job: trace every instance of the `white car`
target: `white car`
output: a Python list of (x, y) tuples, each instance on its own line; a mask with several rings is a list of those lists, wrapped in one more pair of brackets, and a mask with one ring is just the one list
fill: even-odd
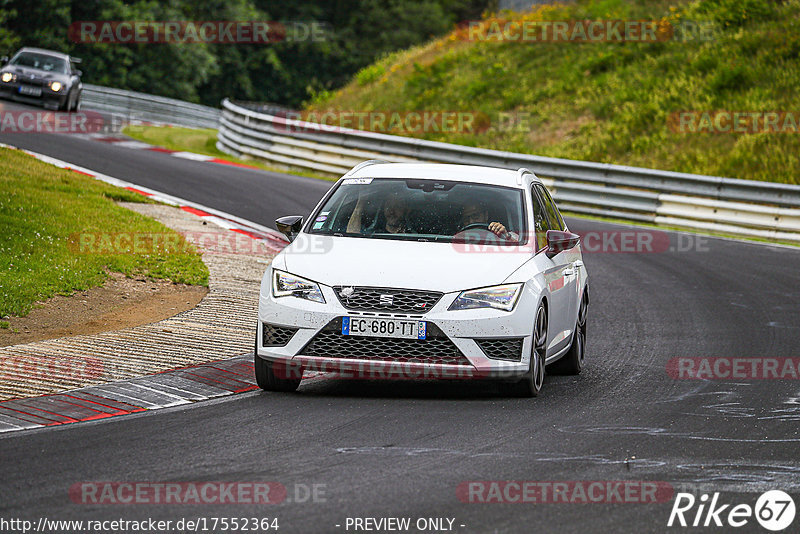
[(542, 388), (546, 365), (551, 372), (578, 374), (584, 365), (588, 288), (578, 235), (569, 232), (547, 189), (532, 172), (473, 166), (367, 161), (356, 166), (333, 186), (305, 222), (301, 216), (282, 217), (275, 222), (292, 243), (274, 258), (261, 283), (255, 351), (255, 374), (260, 388), (272, 391), (296, 391), (305, 372), (318, 371), (331, 376), (377, 378), (496, 379), (514, 396), (537, 396)]

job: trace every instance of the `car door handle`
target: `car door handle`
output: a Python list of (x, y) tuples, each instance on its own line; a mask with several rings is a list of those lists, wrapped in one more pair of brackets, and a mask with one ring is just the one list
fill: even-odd
[(563, 274), (565, 277), (568, 276), (573, 276), (575, 273), (575, 269), (571, 268), (563, 270)]
[(584, 263), (580, 260), (578, 260), (574, 262), (573, 265), (575, 268), (579, 268), (584, 266)]

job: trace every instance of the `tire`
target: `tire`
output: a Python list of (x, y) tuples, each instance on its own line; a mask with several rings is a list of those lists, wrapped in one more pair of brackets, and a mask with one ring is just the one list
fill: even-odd
[(517, 382), (508, 385), (508, 391), (511, 395), (519, 397), (537, 397), (541, 391), (543, 384), (545, 373), (545, 364), (547, 341), (547, 332), (548, 320), (547, 311), (544, 303), (540, 303), (536, 313), (534, 324), (533, 338), (529, 370), (523, 378)]
[(71, 111), (72, 99), (72, 94), (68, 94), (64, 100), (64, 102), (61, 106), (57, 105), (57, 111), (63, 111), (67, 112)]
[(77, 94), (74, 101), (72, 111), (78, 112), (81, 108), (81, 95), (82, 94), (78, 93)]
[[(275, 374), (275, 363), (265, 360), (258, 356), (257, 351), (257, 339), (256, 341), (256, 349), (254, 353), (254, 368), (257, 385), (262, 389), (266, 391), (287, 392), (292, 392), (296, 391), (300, 384), (302, 379), (302, 369), (298, 371), (301, 378), (281, 378)], [(286, 366), (280, 366), (284, 369), (291, 369)]]
[(579, 375), (585, 364), (586, 324), (588, 309), (588, 299), (585, 293), (580, 302), (576, 326), (571, 347), (567, 353), (560, 359), (550, 366), (550, 371), (555, 374), (566, 375)]

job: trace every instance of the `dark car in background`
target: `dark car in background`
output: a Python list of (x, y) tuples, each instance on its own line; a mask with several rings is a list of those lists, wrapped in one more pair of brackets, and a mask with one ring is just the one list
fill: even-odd
[(82, 73), (73, 66), (81, 60), (59, 52), (44, 49), (25, 47), (16, 52), (10, 60), (6, 57), (1, 58), (4, 64), (0, 70), (0, 97), (31, 104), (42, 105), (46, 108), (67, 111), (76, 111), (80, 109), (82, 85), (80, 77)]

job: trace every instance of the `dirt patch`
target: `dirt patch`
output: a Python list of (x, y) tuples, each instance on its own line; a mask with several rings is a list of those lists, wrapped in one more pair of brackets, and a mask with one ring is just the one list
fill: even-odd
[(593, 117), (589, 115), (583, 115), (579, 117), (562, 120), (551, 120), (543, 124), (536, 125), (528, 136), (528, 140), (533, 147), (545, 147), (554, 146), (568, 141), (579, 135), (584, 126), (593, 122)]
[(76, 293), (70, 297), (58, 296), (36, 305), (26, 317), (3, 319), (10, 324), (7, 328), (0, 328), (0, 347), (37, 341), (117, 330), (157, 322), (193, 308), (208, 294), (208, 288), (173, 283), (168, 281), (139, 279), (130, 279), (118, 273), (113, 273), (104, 286)]

